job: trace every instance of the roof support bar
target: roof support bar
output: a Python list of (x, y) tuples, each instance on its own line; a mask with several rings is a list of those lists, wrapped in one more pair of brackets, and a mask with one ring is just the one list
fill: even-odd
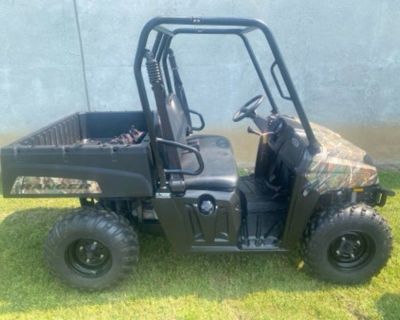
[(254, 66), (258, 76), (260, 80), (264, 90), (270, 103), (272, 110), (272, 111), (275, 115), (278, 111), (276, 104), (274, 100), (271, 92), (268, 86), (265, 78), (258, 61), (252, 48), (246, 36), (239, 34), (240, 38), (242, 39), (247, 50), (251, 60)]
[(152, 48), (152, 51), (153, 55), (156, 55), (157, 52), (159, 47), (160, 42), (163, 36), (164, 35), (160, 32), (157, 32), (156, 38)]

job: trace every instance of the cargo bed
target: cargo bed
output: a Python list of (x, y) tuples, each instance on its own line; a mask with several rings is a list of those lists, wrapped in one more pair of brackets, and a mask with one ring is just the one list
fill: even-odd
[(5, 197), (67, 197), (149, 197), (153, 195), (152, 163), (151, 151), (147, 133), (136, 144), (126, 143), (119, 144), (111, 143), (113, 138), (129, 131), (132, 125), (140, 131), (146, 132), (147, 130), (143, 112), (101, 112), (75, 113), (56, 122), (3, 148), (1, 152), (1, 162), (3, 182), (3, 193)]

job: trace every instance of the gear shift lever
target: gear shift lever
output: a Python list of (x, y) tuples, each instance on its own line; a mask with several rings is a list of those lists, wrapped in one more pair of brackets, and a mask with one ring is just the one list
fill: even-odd
[(247, 132), (253, 134), (260, 136), (262, 135), (261, 132), (258, 131), (254, 129), (249, 126), (248, 125)]

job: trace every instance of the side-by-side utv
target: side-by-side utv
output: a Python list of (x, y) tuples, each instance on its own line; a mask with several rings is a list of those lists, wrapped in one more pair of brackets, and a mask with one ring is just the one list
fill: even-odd
[[(388, 196), (395, 193), (380, 186), (376, 168), (367, 154), (337, 134), (321, 126), (310, 124), (272, 34), (265, 24), (259, 20), (236, 18), (154, 18), (145, 25), (141, 33), (134, 63), (134, 72), (143, 111), (121, 112), (91, 112), (74, 114), (59, 121), (2, 149), (1, 156), (4, 197), (78, 197), (82, 206), (58, 221), (50, 232), (45, 245), (45, 257), (52, 273), (71, 286), (92, 290), (109, 287), (125, 277), (137, 263), (139, 256), (138, 229), (146, 231), (162, 230), (175, 249), (180, 252), (266, 252), (285, 251), (300, 248), (306, 265), (314, 273), (325, 280), (348, 284), (364, 282), (377, 274), (386, 263), (391, 253), (392, 239), (388, 225), (373, 207), (384, 205)], [(249, 133), (259, 135), (259, 142), (254, 173), (240, 177), (230, 142), (226, 137), (199, 133), (205, 126), (202, 114), (190, 108), (171, 44), (174, 38), (180, 34), (203, 35), (226, 35), (240, 37), (248, 53), (264, 92), (245, 103), (233, 116), (233, 122), (251, 119), (257, 129), (248, 128)], [(274, 95), (247, 36), (254, 30), (261, 31), (274, 59), (269, 71), (277, 89)], [(276, 98), (292, 101), (297, 117), (279, 114)], [(271, 109), (269, 116), (261, 116), (255, 111), (267, 101)], [(150, 102), (146, 88), (152, 88), (155, 100)]]

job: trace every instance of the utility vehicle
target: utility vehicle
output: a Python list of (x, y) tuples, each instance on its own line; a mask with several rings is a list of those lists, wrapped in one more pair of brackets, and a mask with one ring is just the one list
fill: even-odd
[[(337, 134), (321, 126), (310, 124), (273, 36), (265, 24), (259, 20), (238, 18), (183, 18), (161, 17), (150, 20), (141, 32), (134, 63), (134, 72), (143, 111), (119, 112), (91, 112), (74, 114), (59, 121), (2, 149), (1, 156), (4, 197), (78, 197), (82, 207), (58, 221), (50, 232), (45, 245), (45, 257), (52, 273), (71, 286), (92, 290), (109, 287), (125, 277), (134, 267), (139, 257), (138, 229), (150, 231), (162, 230), (174, 248), (180, 252), (269, 252), (293, 250), (300, 247), (305, 263), (312, 272), (325, 280), (348, 284), (366, 281), (378, 273), (390, 257), (392, 238), (388, 225), (373, 207), (384, 205), (388, 195), (395, 194), (379, 185), (377, 170), (366, 153)], [(226, 35), (238, 37), (242, 40), (264, 92), (245, 103), (233, 116), (234, 123), (249, 118), (257, 128), (248, 132), (260, 136), (254, 173), (244, 176), (239, 175), (230, 141), (224, 136), (194, 133), (203, 129), (205, 124), (202, 114), (190, 109), (171, 44), (174, 38), (180, 34), (203, 35)], [(277, 93), (273, 94), (248, 37), (253, 30), (260, 30), (274, 59), (270, 69)], [(297, 115), (293, 117), (280, 114), (275, 100), (279, 95), (292, 103)], [(266, 101), (272, 109), (268, 116), (260, 116), (255, 110)], [(150, 86), (154, 95), (154, 101), (147, 96)], [(148, 77), (144, 75), (146, 65)]]

